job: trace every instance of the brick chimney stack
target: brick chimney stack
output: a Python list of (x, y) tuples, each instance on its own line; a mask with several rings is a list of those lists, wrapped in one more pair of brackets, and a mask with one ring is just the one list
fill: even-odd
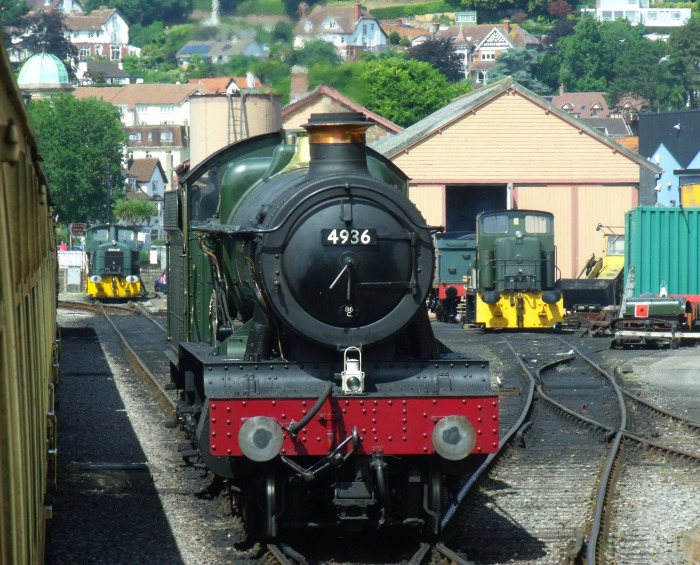
[(362, 16), (362, 7), (360, 2), (357, 2), (355, 6), (355, 21), (359, 21)]
[(294, 102), (303, 96), (308, 93), (308, 69), (305, 67), (296, 65), (292, 67), (291, 74), (290, 97), (290, 102)]
[(506, 30), (506, 31), (509, 35), (511, 32), (511, 23), (509, 19), (507, 17), (505, 20), (504, 18), (504, 23)]

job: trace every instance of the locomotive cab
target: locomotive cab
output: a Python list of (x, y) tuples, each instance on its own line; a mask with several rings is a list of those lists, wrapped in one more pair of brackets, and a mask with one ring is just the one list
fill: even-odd
[(478, 248), (476, 318), (483, 327), (490, 329), (524, 329), (555, 328), (561, 325), (563, 318), (562, 292), (556, 287), (556, 257), (554, 243), (553, 215), (545, 212), (526, 210), (503, 210), (483, 213), (477, 217), (477, 244)]

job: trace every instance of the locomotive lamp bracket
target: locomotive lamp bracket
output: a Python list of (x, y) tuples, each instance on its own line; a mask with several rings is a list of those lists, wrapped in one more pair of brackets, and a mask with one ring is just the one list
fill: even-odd
[(352, 345), (344, 350), (344, 369), (341, 374), (341, 380), (342, 392), (345, 394), (362, 394), (364, 391), (364, 380), (365, 374), (362, 370), (361, 349)]

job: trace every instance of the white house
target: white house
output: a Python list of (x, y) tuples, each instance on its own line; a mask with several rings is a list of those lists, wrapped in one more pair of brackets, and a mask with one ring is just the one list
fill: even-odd
[(686, 24), (691, 15), (691, 8), (650, 8), (650, 0), (597, 0), (595, 9), (585, 9), (581, 12), (594, 13), (597, 20), (604, 21), (612, 21), (626, 18), (632, 25), (643, 25), (647, 28), (662, 27), (680, 27)]
[(118, 87), (78, 87), (72, 93), (78, 98), (95, 98), (104, 100), (116, 106), (120, 111), (122, 123), (129, 135), (126, 157), (136, 158), (158, 158), (169, 182), (174, 168), (190, 158), (189, 135), (190, 113), (190, 98), (209, 93), (204, 85), (184, 84), (131, 84)]
[(73, 94), (78, 98), (87, 98), (91, 97), (104, 100), (116, 106), (121, 111), (121, 119), (124, 126), (147, 125), (186, 125), (190, 120), (189, 103), (190, 97), (209, 93), (204, 85), (186, 84), (130, 84), (119, 87), (78, 87)]
[(162, 226), (163, 198), (167, 182), (165, 173), (157, 157), (149, 159), (134, 159), (129, 161), (128, 178), (130, 189), (127, 193), (127, 199), (143, 199), (152, 202), (156, 209), (156, 214), (150, 218), (148, 225), (140, 228), (139, 232), (150, 236), (151, 240), (162, 239), (166, 236)]
[(295, 36), (294, 43), (294, 48), (301, 48), (305, 43), (315, 40), (322, 40), (334, 44), (342, 60), (354, 60), (364, 51), (378, 52), (386, 49), (387, 41), (387, 36), (377, 20), (369, 15), (358, 2), (355, 6), (347, 7), (329, 7), (318, 5), (314, 7), (310, 14), (303, 13), (294, 31)]
[(30, 6), (32, 10), (46, 10), (55, 9), (67, 15), (68, 14), (83, 12), (83, 8), (81, 4), (78, 0), (26, 0), (26, 3)]
[(104, 57), (112, 61), (121, 61), (125, 55), (140, 55), (140, 49), (129, 45), (129, 27), (126, 22), (116, 9), (102, 8), (90, 12), (74, 13), (65, 16), (64, 22), (69, 34), (69, 40), (77, 47), (81, 60), (90, 57)]

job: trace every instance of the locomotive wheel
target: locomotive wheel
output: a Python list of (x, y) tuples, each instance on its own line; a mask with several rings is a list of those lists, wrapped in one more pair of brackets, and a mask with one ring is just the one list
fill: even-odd
[(281, 505), (281, 490), (278, 480), (278, 473), (271, 469), (263, 479), (248, 482), (243, 488), (242, 505), (242, 516), (250, 534), (255, 538), (260, 538), (266, 540), (274, 540), (280, 535), (279, 520)]
[(277, 479), (277, 475), (274, 471), (270, 471), (265, 480), (265, 493), (264, 508), (262, 530), (266, 539), (276, 539), (279, 534), (279, 527), (278, 522), (280, 507), (280, 487)]
[(427, 476), (427, 497), (428, 509), (434, 514), (428, 514), (428, 519), (426, 525), (426, 533), (431, 537), (437, 538), (440, 533), (444, 494), (443, 476), (440, 470), (439, 462), (433, 460), (430, 464)]

